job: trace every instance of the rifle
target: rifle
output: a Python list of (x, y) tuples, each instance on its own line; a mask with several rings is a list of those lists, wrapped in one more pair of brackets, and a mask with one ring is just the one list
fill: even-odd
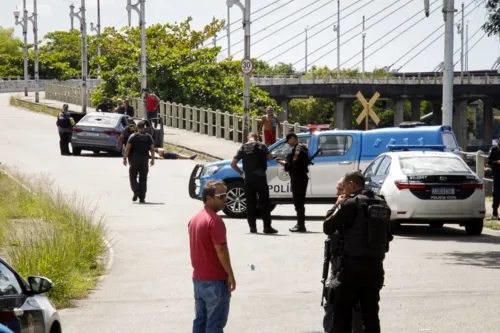
[(323, 152), (321, 151), (323, 150), (319, 149), (309, 158), (309, 160), (308, 164), (310, 165), (314, 165), (313, 161), (316, 156), (321, 153)]
[(329, 266), (331, 258), (331, 242), (330, 237), (325, 238), (324, 247), (324, 260), (323, 265), (322, 278), (321, 282), (323, 286), (323, 289), (321, 301), (321, 306), (323, 306), (325, 298), (326, 300), (327, 298), (327, 289), (325, 285), (326, 280), (328, 277)]

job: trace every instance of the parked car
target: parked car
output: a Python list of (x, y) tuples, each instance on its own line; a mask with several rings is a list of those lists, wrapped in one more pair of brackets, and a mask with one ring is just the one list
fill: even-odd
[(30, 276), (27, 283), (4, 259), (0, 258), (0, 324), (5, 326), (15, 333), (35, 332), (52, 333), (61, 333), (62, 329), (59, 315), (51, 301), (43, 294), (51, 290), (55, 286), (48, 278), (37, 276)]
[[(428, 224), (432, 227), (439, 228), (445, 224), (457, 224), (465, 227), (466, 234), (477, 235), (482, 233), (485, 210), (485, 196), (482, 179), (478, 177), (462, 159), (453, 153), (441, 151), (429, 151), (424, 147), (392, 146), (392, 151), (379, 156), (363, 171), (367, 181), (367, 187), (384, 196), (392, 211), (391, 219), (394, 232), (400, 224)], [(411, 151), (394, 151), (403, 147)]]
[[(455, 154), (459, 154), (459, 150), (455, 136), (450, 126), (421, 126), (417, 124), (403, 123), (400, 127), (379, 129), (367, 131), (351, 130), (341, 130), (319, 131), (311, 133), (297, 133), (300, 144), (308, 146), (310, 156), (317, 155), (309, 169), (309, 182), (306, 199), (307, 204), (333, 204), (336, 199), (336, 183), (345, 173), (355, 170), (363, 170), (379, 155), (388, 151), (388, 145), (402, 144), (407, 145), (413, 144), (420, 145), (444, 145), (446, 150)], [(228, 188), (227, 204), (224, 213), (229, 216), (241, 218), (246, 216), (246, 201), (241, 176), (230, 167), (230, 160), (196, 165), (192, 172), (188, 187), (191, 198), (201, 200), (201, 192), (205, 183), (210, 180), (223, 180)], [(272, 205), (293, 203), (289, 175), (275, 160), (269, 160), (268, 165), (267, 176), (270, 192), (270, 201)], [(285, 158), (293, 149), (286, 143), (284, 138), (269, 147), (271, 154), (275, 157)]]

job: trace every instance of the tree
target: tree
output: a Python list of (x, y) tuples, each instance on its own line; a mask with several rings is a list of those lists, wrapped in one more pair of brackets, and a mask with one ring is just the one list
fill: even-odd
[(500, 35), (500, 0), (488, 0), (486, 4), (487, 14), (487, 18), (486, 22), (482, 25), (483, 30), (489, 35), (487, 36), (496, 35)]
[(11, 57), (22, 56), (22, 52), (23, 42), (18, 38), (14, 37), (14, 28), (10, 28), (6, 29), (0, 26), (0, 56), (9, 56)]

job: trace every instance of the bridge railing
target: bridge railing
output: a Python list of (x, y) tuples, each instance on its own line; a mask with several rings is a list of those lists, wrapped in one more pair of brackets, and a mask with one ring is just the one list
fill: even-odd
[(469, 166), (484, 182), (484, 186), (485, 192), (488, 196), (492, 194), (493, 186), (493, 181), (492, 176), (491, 169), (487, 167), (487, 160), (488, 156), (482, 151), (480, 150), (476, 152), (467, 152), (461, 151), (460, 154), (462, 158)]
[[(356, 75), (349, 75), (343, 74), (339, 79), (337, 76), (329, 74), (322, 75), (308, 74), (276, 75), (253, 75), (249, 78), (258, 86), (273, 85), (290, 85), (313, 84), (386, 84), (409, 85), (422, 84), (443, 85), (443, 77), (437, 74), (433, 76), (416, 76), (406, 77), (405, 75), (397, 77), (389, 73), (384, 76), (377, 75), (373, 73), (366, 75), (358, 74)], [(471, 85), (500, 85), (500, 77), (482, 76), (465, 76), (463, 79), (459, 77), (454, 77), (454, 85), (464, 84)]]

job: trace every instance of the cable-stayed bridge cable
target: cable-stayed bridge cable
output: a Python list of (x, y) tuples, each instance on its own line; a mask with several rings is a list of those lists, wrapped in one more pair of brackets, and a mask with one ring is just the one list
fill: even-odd
[[(470, 51), (471, 50), (487, 35), (487, 33), (483, 33), (483, 35), (470, 47), (469, 48), (464, 54), (464, 59)], [(482, 30), (482, 27), (480, 27), (474, 35), (475, 35), (480, 31)], [(453, 66), (456, 66), (460, 60), (459, 58), (454, 64)], [(473, 36), (470, 39), (469, 37), (469, 41), (471, 40)]]

